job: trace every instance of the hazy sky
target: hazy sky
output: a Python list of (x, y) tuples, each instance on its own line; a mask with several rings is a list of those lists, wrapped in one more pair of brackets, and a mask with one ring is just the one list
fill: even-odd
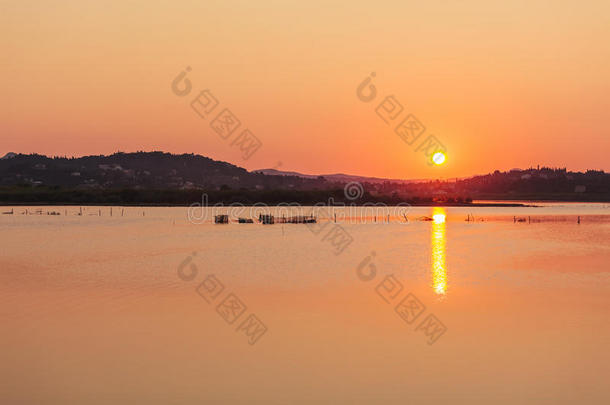
[[(56, 155), (108, 154), (117, 151), (155, 150), (200, 154), (252, 169), (271, 167), (313, 173), (346, 173), (401, 178), (454, 177), (539, 164), (581, 170), (589, 168), (610, 170), (610, 126), (607, 121), (610, 104), (610, 1), (394, 1), (134, 1), (0, 1), (0, 6), (0, 91), (0, 155), (10, 151)], [(402, 116), (413, 113), (423, 125), (447, 147), (447, 164), (431, 168), (422, 153), (402, 141), (374, 111), (381, 99), (391, 94), (405, 107)], [(235, 134), (246, 127), (262, 141), (262, 146), (249, 160), (243, 160), (239, 149), (210, 129), (210, 122), (222, 108), (229, 108), (242, 123)], [(220, 101), (212, 117), (201, 118), (191, 109), (190, 102), (206, 88)], [(194, 90), (186, 97), (178, 97), (171, 91), (171, 82), (187, 65), (193, 69), (188, 76)], [(366, 104), (356, 96), (356, 88), (372, 71), (378, 98)]]

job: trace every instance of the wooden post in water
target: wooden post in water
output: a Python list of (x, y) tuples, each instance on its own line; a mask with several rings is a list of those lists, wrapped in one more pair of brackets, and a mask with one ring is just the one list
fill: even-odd
[(580, 221), (580, 216), (578, 216), (577, 223), (578, 224), (580, 224), (581, 220)]
[(336, 213), (334, 213), (334, 223), (336, 223)]

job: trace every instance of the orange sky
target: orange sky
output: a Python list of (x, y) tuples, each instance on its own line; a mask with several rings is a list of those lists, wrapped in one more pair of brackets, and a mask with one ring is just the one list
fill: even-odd
[[(374, 2), (366, 1), (181, 1), (130, 1), (86, 2), (74, 1), (3, 2), (0, 8), (0, 91), (0, 155), (10, 151), (54, 155), (108, 154), (117, 151), (156, 150), (197, 153), (252, 169), (272, 167), (311, 173), (344, 173), (398, 178), (455, 177), (540, 164), (578, 170), (590, 168), (610, 170), (606, 155), (610, 150), (609, 125), (605, 116), (610, 109), (610, 1), (523, 1), (501, 2), (477, 1)], [(378, 102), (391, 93), (404, 107), (404, 114), (414, 114), (447, 148), (448, 162), (442, 167), (429, 167), (424, 156), (402, 141), (374, 112)], [(210, 119), (201, 119), (189, 106), (196, 93), (207, 88), (220, 102), (218, 109), (229, 108), (264, 145), (249, 160), (243, 160), (240, 151), (209, 128)], [(369, 104), (356, 98), (356, 87), (373, 71), (378, 97)], [(193, 93), (180, 99), (171, 90), (171, 82), (188, 65)]]

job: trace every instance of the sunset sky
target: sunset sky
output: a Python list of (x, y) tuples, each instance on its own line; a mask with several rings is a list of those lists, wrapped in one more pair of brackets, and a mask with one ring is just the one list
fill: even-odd
[[(181, 1), (125, 1), (87, 2), (75, 1), (2, 1), (0, 8), (0, 91), (0, 155), (12, 152), (75, 156), (142, 150), (200, 154), (250, 169), (275, 168), (317, 174), (336, 172), (394, 178), (447, 178), (541, 165), (566, 167), (570, 170), (610, 169), (610, 123), (610, 1), (416, 1)], [(402, 141), (374, 112), (377, 104), (391, 94), (404, 106), (404, 114), (414, 114), (447, 148), (447, 163), (431, 168), (423, 155)], [(220, 103), (218, 109), (229, 108), (262, 143), (261, 149), (248, 160), (210, 128), (210, 119), (199, 118), (189, 104), (202, 89), (209, 89)], [(174, 95), (170, 83), (189, 65), (193, 91), (185, 98)], [(356, 96), (356, 88), (373, 71), (378, 98), (366, 104)]]

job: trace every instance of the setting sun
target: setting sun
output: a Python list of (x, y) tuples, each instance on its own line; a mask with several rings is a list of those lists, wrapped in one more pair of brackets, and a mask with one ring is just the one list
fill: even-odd
[(438, 152), (434, 154), (432, 158), (433, 162), (437, 165), (440, 165), (444, 163), (446, 159), (446, 155), (441, 152)]

